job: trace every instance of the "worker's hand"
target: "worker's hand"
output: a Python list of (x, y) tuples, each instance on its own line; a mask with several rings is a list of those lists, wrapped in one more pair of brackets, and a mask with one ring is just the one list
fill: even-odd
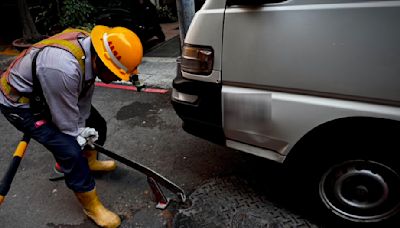
[(93, 149), (93, 143), (97, 140), (99, 136), (97, 131), (93, 128), (85, 127), (87, 128), (79, 128), (79, 134), (77, 137), (77, 141), (79, 145), (80, 145), (82, 149), (87, 145), (91, 146)]

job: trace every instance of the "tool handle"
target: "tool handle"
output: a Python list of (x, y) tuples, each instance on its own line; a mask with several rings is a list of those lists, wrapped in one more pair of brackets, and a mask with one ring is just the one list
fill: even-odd
[(11, 184), (17, 171), (21, 161), (23, 157), (30, 139), (31, 138), (25, 135), (24, 135), (22, 139), (19, 143), (13, 155), (13, 158), (9, 166), (0, 183), (0, 205), (4, 200), (4, 199), (8, 192), (11, 186)]

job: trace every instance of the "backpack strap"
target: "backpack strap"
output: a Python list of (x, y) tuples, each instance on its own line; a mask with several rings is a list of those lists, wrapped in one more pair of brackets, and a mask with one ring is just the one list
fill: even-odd
[(32, 92), (30, 98), (30, 107), (34, 114), (40, 114), (47, 118), (47, 119), (51, 119), (51, 116), (49, 108), (43, 94), (43, 91), (40, 82), (37, 77), (36, 68), (36, 61), (39, 54), (45, 47), (44, 47), (40, 49), (35, 53), (35, 54), (32, 61), (32, 69), (31, 67), (32, 75)]

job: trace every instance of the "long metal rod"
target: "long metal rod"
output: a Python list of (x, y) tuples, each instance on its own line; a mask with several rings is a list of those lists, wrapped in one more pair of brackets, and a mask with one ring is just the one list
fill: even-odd
[(155, 181), (171, 191), (176, 194), (181, 198), (182, 202), (186, 202), (186, 193), (185, 195), (184, 190), (169, 180), (158, 173), (147, 167), (136, 162), (127, 159), (113, 152), (108, 150), (101, 146), (95, 143), (93, 143), (94, 146), (97, 151), (110, 157), (134, 169), (135, 169), (149, 177), (153, 178)]

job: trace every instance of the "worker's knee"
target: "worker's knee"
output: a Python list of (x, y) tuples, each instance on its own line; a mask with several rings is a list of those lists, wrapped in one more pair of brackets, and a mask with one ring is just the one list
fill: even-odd
[(85, 157), (83, 157), (81, 149), (75, 137), (58, 132), (40, 142), (50, 151), (51, 151), (56, 160), (61, 166), (64, 171), (68, 172), (73, 169), (75, 165), (79, 165), (83, 163), (87, 162)]
[(70, 147), (65, 150), (61, 151), (60, 155), (57, 156), (62, 160), (71, 162), (73, 164), (77, 163), (77, 161), (84, 159), (85, 159), (82, 154), (82, 152), (79, 147), (79, 149), (73, 148), (75, 147)]

